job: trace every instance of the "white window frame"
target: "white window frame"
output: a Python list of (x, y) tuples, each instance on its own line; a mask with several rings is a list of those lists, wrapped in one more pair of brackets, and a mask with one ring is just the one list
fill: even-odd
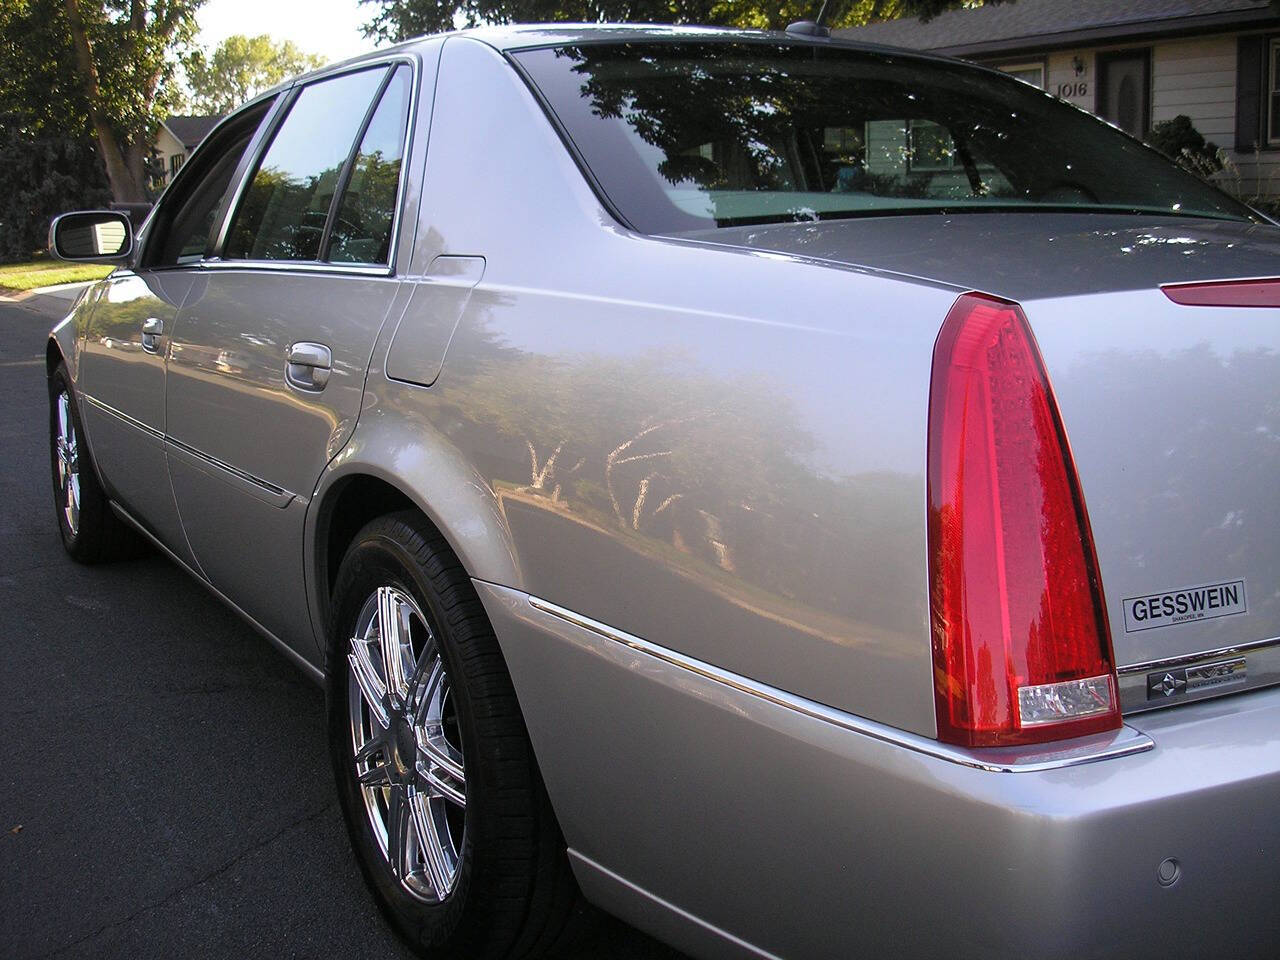
[(1280, 72), (1276, 68), (1277, 53), (1280, 49), (1280, 38), (1271, 38), (1268, 44), (1267, 86), (1265, 92), (1267, 136), (1266, 141), (1268, 145), (1280, 143), (1280, 129), (1276, 129), (1273, 124), (1274, 114), (1272, 107), (1273, 99), (1280, 91)]
[(1035, 61), (1000, 64), (995, 69), (1010, 74), (1016, 71), (1022, 72), (1036, 70), (1039, 74), (1040, 80), (1039, 84), (1030, 84), (1042, 90), (1046, 90), (1046, 66), (1044, 61)]

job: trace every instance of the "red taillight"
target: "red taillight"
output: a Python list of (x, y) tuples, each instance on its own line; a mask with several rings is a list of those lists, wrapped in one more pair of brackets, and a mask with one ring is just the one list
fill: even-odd
[(929, 527), (931, 606), (938, 738), (970, 746), (1039, 742), (1113, 729), (1120, 725), (1110, 638), (1089, 524), (1059, 412), (1034, 339), (1018, 304), (973, 292), (959, 297), (947, 316), (934, 348), (929, 417)]
[(1160, 287), (1168, 298), (1181, 305), (1197, 306), (1246, 307), (1280, 307), (1280, 279), (1263, 279), (1237, 280), (1168, 284)]

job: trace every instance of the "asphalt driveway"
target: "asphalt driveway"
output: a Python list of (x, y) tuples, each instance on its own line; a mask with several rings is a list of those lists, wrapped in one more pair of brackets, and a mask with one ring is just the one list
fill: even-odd
[[(46, 444), (47, 402), (43, 364), (44, 338), (68, 301), (38, 296), (20, 304), (0, 303), (0, 632), (5, 646), (0, 669), (0, 958), (410, 957), (381, 921), (348, 849), (324, 748), (321, 692), (189, 577), (161, 557), (94, 569), (77, 566), (62, 553), (53, 518)], [(577, 960), (680, 960), (681, 956), (619, 923), (609, 923), (574, 955)]]

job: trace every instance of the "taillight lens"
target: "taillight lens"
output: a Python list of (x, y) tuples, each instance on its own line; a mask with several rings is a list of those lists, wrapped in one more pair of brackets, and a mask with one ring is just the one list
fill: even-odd
[(1089, 524), (1059, 412), (1035, 340), (1018, 304), (971, 292), (960, 297), (950, 311), (935, 344), (929, 414), (929, 525), (931, 608), (938, 738), (969, 746), (1042, 742), (1113, 729), (1120, 725), (1111, 643)]

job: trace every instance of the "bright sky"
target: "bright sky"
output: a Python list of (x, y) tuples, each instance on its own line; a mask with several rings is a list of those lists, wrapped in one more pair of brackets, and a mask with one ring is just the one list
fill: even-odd
[(291, 40), (303, 51), (317, 54), (329, 60), (339, 60), (373, 49), (374, 42), (361, 36), (360, 27), (375, 15), (378, 7), (371, 5), (360, 6), (356, 0), (209, 0), (198, 12), (199, 44), (212, 47), (232, 34), (258, 35), (265, 33), (278, 41)]

